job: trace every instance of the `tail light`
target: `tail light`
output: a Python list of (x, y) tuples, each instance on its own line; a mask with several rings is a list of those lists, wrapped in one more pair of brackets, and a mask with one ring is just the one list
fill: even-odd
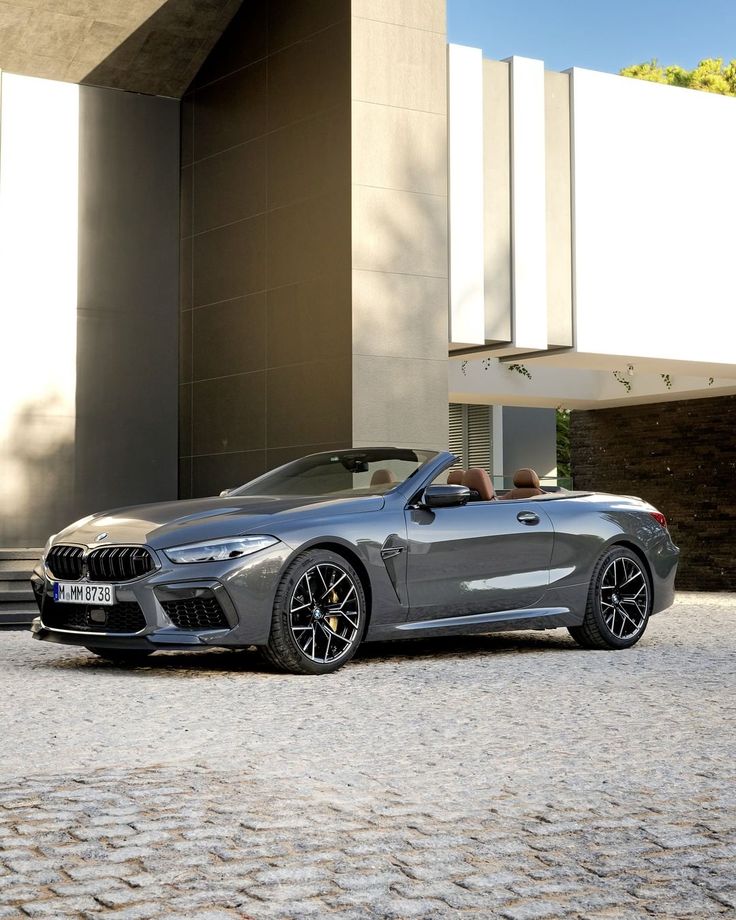
[(666, 516), (662, 513), (658, 511), (649, 512), (651, 517), (662, 527), (667, 530), (667, 521)]

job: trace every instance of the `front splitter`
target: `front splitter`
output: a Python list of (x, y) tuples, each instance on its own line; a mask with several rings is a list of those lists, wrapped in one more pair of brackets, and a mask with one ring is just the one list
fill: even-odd
[(176, 632), (163, 632), (144, 635), (121, 635), (77, 632), (49, 629), (42, 624), (40, 617), (36, 617), (32, 623), (31, 630), (34, 639), (66, 645), (126, 650), (167, 650), (204, 649), (218, 646), (217, 640), (228, 634), (228, 630), (209, 631), (206, 635), (194, 633)]

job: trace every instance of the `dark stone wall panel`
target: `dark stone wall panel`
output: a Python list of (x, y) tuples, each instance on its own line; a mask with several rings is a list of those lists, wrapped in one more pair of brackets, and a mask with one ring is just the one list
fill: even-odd
[(192, 311), (193, 319), (193, 339), (195, 346), (193, 356), (193, 371), (195, 381), (221, 376), (245, 373), (263, 369), (266, 350), (266, 295), (262, 292), (250, 296), (215, 304)]
[(182, 104), (182, 311), (192, 316), (181, 325), (181, 380), (193, 379), (191, 412), (182, 402), (180, 446), (183, 452), (181, 494), (206, 495), (252, 477), (295, 456), (351, 442), (352, 415), (351, 156), (350, 0), (246, 0), (193, 82)]
[(339, 441), (349, 426), (351, 418), (352, 381), (350, 360), (344, 359), (287, 366), (269, 370), (267, 375), (269, 400), (268, 421), (268, 445), (270, 449)]
[(77, 351), (75, 502), (80, 516), (106, 508), (175, 497), (177, 481), (177, 370), (179, 251), (179, 105), (176, 101), (86, 87), (80, 88), (79, 247)]
[(195, 101), (194, 128), (194, 160), (212, 155), (262, 135), (267, 129), (268, 106), (267, 61), (262, 61), (238, 71), (196, 92)]
[(193, 303), (195, 307), (222, 301), (263, 290), (266, 282), (266, 215), (259, 215), (195, 236), (193, 243)]
[(265, 448), (265, 372), (260, 371), (193, 383), (193, 400), (192, 415), (194, 455), (225, 453)]
[(736, 396), (722, 397), (590, 411), (574, 411), (571, 416), (571, 444), (574, 484), (576, 488), (638, 495), (655, 505), (667, 516), (673, 538), (683, 551), (676, 584), (681, 590), (736, 591)]

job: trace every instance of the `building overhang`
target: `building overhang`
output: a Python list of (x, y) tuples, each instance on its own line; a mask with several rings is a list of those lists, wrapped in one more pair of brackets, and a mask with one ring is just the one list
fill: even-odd
[(188, 0), (139, 0), (135, 3), (125, 3), (118, 0), (77, 0), (72, 4), (58, 0), (41, 0), (32, 4), (25, 0), (3, 0), (0, 33), (0, 69), (18, 74), (178, 98), (182, 95), (241, 4), (241, 0), (211, 0), (199, 3)]
[(593, 409), (736, 394), (736, 369), (734, 365), (583, 353), (570, 350), (549, 354), (499, 358), (490, 353), (455, 358), (449, 361), (448, 387), (451, 401), (475, 404), (494, 404), (575, 409)]

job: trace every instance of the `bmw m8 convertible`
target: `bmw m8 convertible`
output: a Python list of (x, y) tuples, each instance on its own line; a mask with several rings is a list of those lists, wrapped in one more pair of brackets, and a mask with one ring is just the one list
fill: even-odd
[(597, 649), (626, 649), (642, 639), (650, 617), (672, 605), (678, 553), (661, 512), (640, 498), (586, 492), (544, 491), (533, 469), (517, 471), (514, 489), (497, 495), (485, 469), (459, 470), (453, 453), (386, 447), (321, 452), (296, 460), (218, 496), (119, 509), (88, 516), (50, 538), (31, 578), (40, 613), (31, 627), (35, 639), (85, 647), (106, 659), (133, 663), (159, 650), (258, 647), (274, 666), (295, 673), (323, 675), (349, 662), (362, 641), (564, 627), (582, 647)]

